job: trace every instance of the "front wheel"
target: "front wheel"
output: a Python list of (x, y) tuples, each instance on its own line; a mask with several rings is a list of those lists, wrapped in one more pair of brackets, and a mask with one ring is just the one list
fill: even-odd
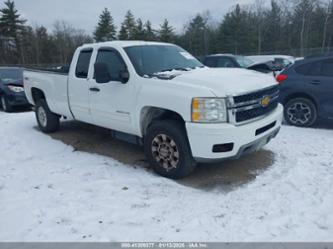
[(6, 96), (4, 95), (2, 95), (1, 98), (1, 103), (3, 110), (4, 111), (8, 113), (12, 112), (13, 111), (13, 107), (10, 104)]
[(154, 171), (167, 178), (176, 179), (182, 178), (190, 174), (195, 168), (196, 164), (193, 158), (184, 126), (181, 122), (170, 120), (166, 120), (164, 121), (158, 121), (153, 123), (148, 129), (147, 134), (144, 140), (144, 147), (146, 156)]
[(37, 121), (40, 129), (45, 133), (49, 133), (54, 132), (58, 130), (60, 125), (60, 120), (59, 116), (51, 112), (45, 100), (39, 100), (36, 105), (35, 108), (35, 112)]
[(313, 125), (316, 121), (317, 119), (317, 111), (316, 107), (312, 101), (308, 99), (304, 98), (296, 98), (287, 102), (286, 106), (285, 104), (284, 115), (285, 119), (288, 124), (301, 127), (309, 127)]

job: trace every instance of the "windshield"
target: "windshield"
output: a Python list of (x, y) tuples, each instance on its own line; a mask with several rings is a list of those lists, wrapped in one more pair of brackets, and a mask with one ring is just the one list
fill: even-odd
[(14, 81), (14, 82), (17, 81), (21, 80), (23, 77), (23, 71), (20, 69), (0, 69), (0, 80), (6, 83)]
[(242, 68), (248, 68), (250, 66), (254, 63), (253, 61), (243, 56), (236, 56), (235, 58), (239, 64)]
[(158, 73), (167, 71), (178, 70), (183, 70), (185, 71), (193, 69), (197, 67), (205, 67), (197, 59), (187, 52), (181, 48), (176, 46), (168, 45), (145, 45), (141, 46), (136, 46), (124, 48), (134, 66), (137, 73), (141, 76), (151, 76)]

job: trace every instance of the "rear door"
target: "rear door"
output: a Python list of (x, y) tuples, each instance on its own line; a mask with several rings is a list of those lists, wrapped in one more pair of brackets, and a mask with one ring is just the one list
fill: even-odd
[(90, 109), (89, 90), (89, 79), (88, 77), (90, 62), (93, 50), (92, 48), (85, 48), (79, 52), (77, 59), (76, 57), (77, 62), (76, 65), (75, 70), (72, 70), (69, 79), (68, 91), (70, 107), (72, 112), (74, 116), (77, 120), (89, 123), (92, 121)]
[(322, 94), (320, 101), (324, 116), (326, 113), (328, 117), (333, 118), (333, 59), (326, 59), (321, 62), (321, 76), (318, 80), (320, 81), (320, 85), (323, 89)]
[(329, 117), (333, 117), (333, 59), (322, 59), (303, 65), (298, 68), (298, 71), (301, 71), (303, 74), (303, 81), (305, 85), (305, 89), (306, 89), (308, 93), (315, 97), (319, 105), (320, 114), (325, 118)]

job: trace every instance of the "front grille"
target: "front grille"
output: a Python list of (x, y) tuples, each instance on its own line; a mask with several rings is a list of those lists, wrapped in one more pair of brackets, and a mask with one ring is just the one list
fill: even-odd
[(272, 111), (277, 107), (278, 103), (278, 101), (274, 101), (274, 103), (271, 103), (269, 106), (265, 107), (259, 107), (257, 108), (244, 111), (237, 112), (236, 115), (236, 122), (242, 122), (259, 117), (264, 115)]
[(276, 94), (278, 94), (279, 90), (279, 86), (276, 86), (256, 92), (247, 94), (234, 97), (234, 103), (237, 104), (252, 101), (259, 99), (260, 99), (265, 96), (270, 96)]
[[(240, 123), (248, 121), (265, 115), (277, 108), (278, 104), (279, 90), (278, 86), (272, 87), (255, 92), (238, 96), (233, 97), (233, 104), (230, 109), (232, 109), (232, 113), (234, 114), (234, 119), (236, 123)], [(267, 106), (262, 106), (262, 101), (265, 97), (269, 97), (271, 101)]]

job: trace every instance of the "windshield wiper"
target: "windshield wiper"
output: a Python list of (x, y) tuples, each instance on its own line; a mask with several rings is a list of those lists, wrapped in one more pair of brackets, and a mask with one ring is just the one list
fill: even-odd
[(164, 72), (176, 70), (179, 71), (189, 71), (192, 69), (188, 68), (176, 67), (175, 68), (165, 69), (160, 71), (160, 72)]

